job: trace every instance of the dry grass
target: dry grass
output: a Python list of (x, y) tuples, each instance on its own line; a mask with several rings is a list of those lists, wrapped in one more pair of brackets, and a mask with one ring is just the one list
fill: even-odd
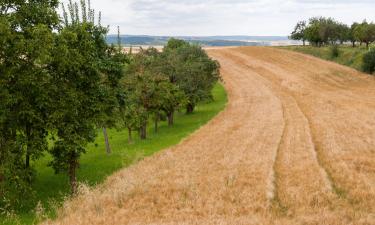
[(219, 60), (229, 97), (229, 103), (226, 109), (208, 124), (180, 144), (142, 161), (111, 176), (104, 185), (93, 190), (81, 187), (81, 194), (64, 204), (56, 221), (46, 221), (45, 224), (235, 224), (375, 224), (375, 82), (373, 78), (342, 66), (297, 53), (269, 48), (238, 48), (210, 49), (210, 55)]

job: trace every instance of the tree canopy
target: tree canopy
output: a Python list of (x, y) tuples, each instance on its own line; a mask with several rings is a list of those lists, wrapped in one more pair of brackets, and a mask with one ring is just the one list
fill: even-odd
[(291, 34), (290, 38), (294, 40), (300, 40), (304, 43), (306, 39), (311, 45), (320, 46), (324, 45), (341, 43), (342, 44), (350, 40), (354, 48), (356, 42), (365, 43), (367, 47), (373, 42), (375, 41), (375, 24), (364, 21), (361, 23), (353, 23), (350, 27), (347, 25), (337, 21), (333, 18), (319, 17), (314, 17), (309, 20), (308, 24), (304, 21), (298, 22)]

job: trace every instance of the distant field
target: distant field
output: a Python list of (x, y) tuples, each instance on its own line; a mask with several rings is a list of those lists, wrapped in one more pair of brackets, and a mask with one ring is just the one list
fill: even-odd
[[(290, 40), (285, 36), (179, 36), (175, 38), (187, 41), (191, 43), (198, 44), (204, 46), (213, 46), (217, 47), (222, 46), (222, 47), (229, 46), (269, 46), (292, 45), (297, 45), (301, 43), (297, 41)], [(122, 44), (128, 47), (131, 46), (164, 46), (171, 37), (172, 36), (159, 36), (137, 35), (121, 35), (120, 38)], [(117, 35), (107, 35), (107, 42), (110, 44), (118, 44)]]
[(281, 47), (277, 47), (279, 48), (286, 49), (299, 52), (306, 54), (313, 55), (313, 56), (327, 60), (333, 61), (340, 64), (351, 67), (360, 71), (362, 70), (362, 60), (363, 56), (367, 51), (368, 50), (364, 47), (355, 47), (355, 48), (347, 46), (340, 46), (339, 49), (339, 55), (336, 59), (331, 57), (330, 47), (323, 47), (317, 48), (319, 47), (305, 46), (285, 46)]
[[(227, 99), (226, 92), (221, 84), (217, 84), (213, 90), (214, 101), (206, 103), (202, 103), (198, 105), (195, 112), (191, 115), (187, 115), (183, 112), (176, 112), (175, 125), (169, 128), (166, 122), (161, 122), (158, 134), (154, 133), (152, 124), (150, 123), (147, 140), (142, 141), (138, 138), (136, 132), (134, 132), (134, 144), (128, 144), (127, 139), (128, 135), (127, 131), (109, 130), (110, 143), (113, 153), (108, 156), (105, 150), (103, 134), (100, 132), (95, 143), (89, 145), (87, 149), (87, 154), (83, 155), (78, 172), (78, 177), (79, 181), (92, 185), (103, 182), (107, 176), (122, 168), (126, 167), (144, 157), (178, 143), (184, 138), (210, 120), (219, 112), (224, 109)], [(44, 158), (38, 161), (36, 167), (38, 174), (38, 180), (34, 183), (34, 188), (38, 194), (35, 202), (40, 201), (45, 209), (50, 209), (49, 213), (53, 218), (53, 201), (59, 205), (68, 194), (69, 190), (68, 179), (66, 175), (55, 175), (52, 169), (47, 165), (51, 158), (48, 154)], [(36, 218), (34, 213), (19, 213), (19, 219), (22, 224), (33, 224)], [(0, 224), (16, 224), (16, 220), (4, 222), (0, 216)], [(30, 210), (35, 210), (33, 206)]]

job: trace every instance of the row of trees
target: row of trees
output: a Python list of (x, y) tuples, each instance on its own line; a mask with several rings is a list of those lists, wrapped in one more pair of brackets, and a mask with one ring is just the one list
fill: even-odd
[(298, 22), (291, 34), (290, 38), (294, 40), (299, 40), (303, 41), (304, 46), (306, 41), (315, 46), (319, 46), (340, 43), (351, 42), (353, 47), (355, 47), (357, 42), (361, 45), (365, 43), (367, 47), (373, 42), (375, 41), (375, 24), (364, 21), (361, 23), (354, 23), (350, 26), (337, 21), (331, 18), (319, 17), (315, 17), (308, 20), (308, 22), (304, 21)]
[(167, 118), (172, 126), (174, 112), (182, 107), (186, 107), (187, 112), (192, 113), (197, 102), (211, 97), (211, 90), (214, 84), (220, 77), (218, 63), (210, 59), (200, 47), (175, 39), (170, 40), (162, 53), (152, 48), (144, 50), (137, 54), (125, 54), (120, 47), (108, 46), (105, 40), (108, 29), (100, 24), (100, 15), (95, 21), (95, 11), (83, 0), (79, 4), (70, 2), (60, 18), (57, 13), (58, 0), (40, 0), (28, 1), (8, 0), (0, 2), (0, 174), (0, 209), (9, 206), (20, 208), (27, 205), (27, 198), (32, 192), (32, 183), (37, 175), (32, 163), (48, 152), (53, 156), (49, 165), (58, 173), (62, 172), (68, 174), (72, 193), (76, 192), (77, 184), (76, 173), (81, 155), (85, 153), (87, 144), (94, 141), (100, 127), (106, 135), (106, 128), (121, 125), (129, 130), (130, 142), (132, 131), (137, 130), (142, 138), (146, 138), (146, 128), (151, 118), (155, 121), (155, 129), (161, 119)]
[(123, 126), (127, 128), (129, 132), (129, 142), (132, 141), (132, 131), (139, 131), (141, 140), (146, 138), (147, 125), (149, 124), (149, 119), (153, 117), (156, 133), (158, 129), (158, 121), (166, 119), (171, 127), (174, 122), (174, 113), (182, 107), (186, 107), (186, 113), (191, 114), (194, 110), (196, 105), (199, 101), (212, 99), (211, 91), (214, 85), (220, 78), (218, 62), (210, 59), (204, 50), (198, 45), (192, 45), (184, 41), (171, 38), (161, 53), (155, 48), (142, 49), (138, 54), (132, 54), (129, 58), (129, 63), (126, 68), (125, 76), (122, 83), (125, 97), (120, 105), (120, 115)]

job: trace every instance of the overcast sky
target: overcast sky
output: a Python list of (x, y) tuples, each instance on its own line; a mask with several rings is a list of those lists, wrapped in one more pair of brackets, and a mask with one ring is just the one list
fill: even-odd
[(375, 0), (91, 0), (91, 6), (102, 13), (102, 24), (110, 25), (111, 29), (110, 33), (116, 33), (116, 27), (120, 26), (122, 34), (171, 35), (171, 36), (188, 35), (202, 36), (207, 35), (288, 35), (297, 21), (305, 19), (314, 16), (330, 16), (335, 18), (340, 21), (350, 24), (354, 21), (361, 21), (366, 18), (369, 22), (375, 20)]

